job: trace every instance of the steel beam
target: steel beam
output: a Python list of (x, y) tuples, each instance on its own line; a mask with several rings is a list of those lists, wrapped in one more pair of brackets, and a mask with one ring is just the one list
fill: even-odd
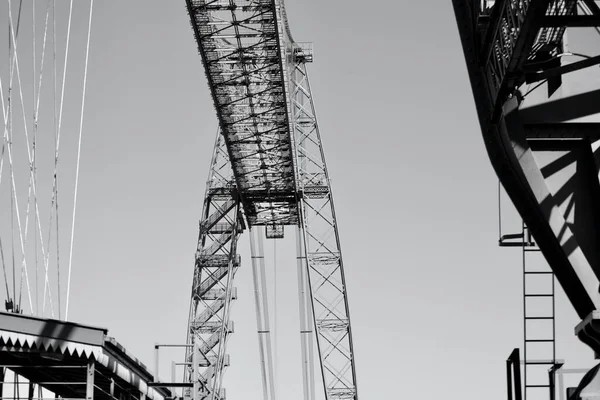
[(559, 15), (557, 16), (545, 16), (541, 22), (541, 26), (546, 27), (600, 27), (600, 15)]
[(600, 56), (592, 57), (560, 67), (552, 68), (539, 72), (525, 73), (525, 83), (532, 83), (544, 80), (549, 78), (563, 75), (568, 73), (573, 72), (596, 65), (600, 64)]
[(532, 124), (526, 124), (522, 126), (527, 139), (579, 139), (591, 141), (600, 140), (600, 123), (537, 123)]
[(554, 100), (528, 107), (519, 110), (519, 116), (521, 123), (526, 124), (555, 123), (568, 121), (600, 113), (600, 89)]

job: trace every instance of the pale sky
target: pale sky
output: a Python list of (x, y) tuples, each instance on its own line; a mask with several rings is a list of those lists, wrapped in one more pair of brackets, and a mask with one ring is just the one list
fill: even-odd
[[(393, 398), (448, 398), (500, 400), (506, 398), (505, 360), (513, 348), (522, 345), (521, 251), (498, 248), (497, 181), (483, 146), (451, 3), (426, 1), (286, 0), (286, 8), (295, 40), (314, 42), (314, 62), (308, 68), (336, 204), (353, 328), (359, 396), (364, 399)], [(182, 343), (185, 337), (198, 226), (217, 120), (183, 0), (95, 0), (83, 138), (69, 320), (109, 328), (109, 333), (150, 367), (154, 343)], [(237, 275), (238, 299), (233, 307), (235, 332), (229, 343), (231, 362), (225, 381), (228, 399), (262, 399), (247, 233), (240, 239), (243, 264)], [(293, 229), (287, 229), (286, 239), (277, 243), (279, 393), (283, 399), (302, 399)], [(579, 320), (562, 294), (557, 297), (557, 357), (566, 358), (568, 368), (592, 366), (594, 356), (572, 333)], [(84, 43), (88, 1), (78, 3), (73, 34), (80, 46)], [(77, 139), (77, 120), (65, 126), (65, 141)], [(509, 203), (504, 202), (509, 227), (519, 226)], [(74, 53), (74, 71), (82, 66), (80, 53)], [(66, 94), (75, 116), (79, 102)], [(68, 186), (64, 194), (66, 211), (70, 208)], [(2, 74), (6, 74), (7, 57), (2, 55)], [(266, 253), (274, 252), (270, 242)]]

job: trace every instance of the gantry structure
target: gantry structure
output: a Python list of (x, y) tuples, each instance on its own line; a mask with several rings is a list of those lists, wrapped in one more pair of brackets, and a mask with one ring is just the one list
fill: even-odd
[[(600, 60), (598, 55), (584, 56), (584, 60), (565, 63), (566, 50), (565, 33), (569, 28), (600, 28), (600, 9), (594, 0), (452, 0), (481, 130), (490, 161), (501, 183), (523, 220), (525, 228), (521, 236), (523, 248), (536, 243), (582, 322), (574, 329), (579, 338), (591, 347), (596, 354), (600, 354), (600, 333), (598, 326), (600, 299), (600, 255), (597, 244), (600, 237), (600, 215), (596, 206), (600, 200), (598, 151), (595, 144), (600, 137), (600, 123), (580, 120), (599, 113), (600, 89), (590, 88), (576, 95), (559, 96), (564, 75), (598, 66)], [(523, 91), (527, 84), (543, 84), (546, 93), (537, 104), (528, 105), (523, 100), (530, 93)], [(525, 366), (527, 371), (528, 363), (526, 355)]]
[(274, 364), (264, 263), (263, 238), (272, 239), (283, 238), (285, 226), (296, 231), (304, 399), (314, 399), (316, 390), (322, 386), (325, 399), (357, 399), (355, 363), (343, 264), (332, 193), (307, 72), (306, 64), (312, 62), (312, 45), (293, 41), (283, 0), (185, 0), (216, 112), (219, 126), (207, 184), (195, 263), (188, 328), (187, 379), (194, 386), (186, 395), (195, 399), (224, 399), (223, 374), (229, 363), (225, 345), (234, 328), (230, 316), (231, 302), (238, 296), (233, 280), (241, 262), (237, 245), (240, 236), (246, 229), (250, 234), (264, 399), (275, 399)]

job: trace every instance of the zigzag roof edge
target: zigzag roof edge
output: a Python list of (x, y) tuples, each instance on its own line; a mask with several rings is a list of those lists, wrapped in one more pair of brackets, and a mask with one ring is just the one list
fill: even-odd
[(30, 349), (36, 349), (84, 358), (97, 358), (102, 352), (102, 347), (57, 339), (49, 338), (9, 331), (0, 330), (0, 342), (4, 342), (7, 347)]

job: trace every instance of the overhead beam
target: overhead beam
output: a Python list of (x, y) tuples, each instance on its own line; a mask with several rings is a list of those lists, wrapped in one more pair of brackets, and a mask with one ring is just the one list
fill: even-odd
[(521, 119), (524, 124), (530, 124), (546, 122), (563, 122), (595, 114), (600, 112), (600, 89), (567, 97), (518, 110)]
[(526, 124), (523, 126), (526, 138), (529, 139), (583, 139), (593, 141), (600, 140), (600, 123), (536, 123), (534, 124)]
[(543, 27), (600, 27), (600, 15), (566, 15), (564, 16), (548, 16), (544, 17), (541, 23)]
[(578, 61), (564, 66), (553, 68), (540, 72), (532, 73), (528, 73), (525, 75), (526, 83), (533, 83), (556, 76), (558, 76), (573, 72), (596, 65), (600, 64), (600, 56), (597, 56)]

